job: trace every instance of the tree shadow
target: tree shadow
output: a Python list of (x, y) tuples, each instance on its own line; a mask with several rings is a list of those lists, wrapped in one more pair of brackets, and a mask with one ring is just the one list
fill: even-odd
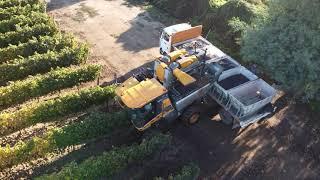
[[(320, 149), (319, 138), (311, 133), (309, 128), (306, 125), (306, 119), (311, 117), (304, 113), (308, 112), (294, 105), (288, 105), (276, 114), (278, 120), (269, 119), (271, 122), (266, 121), (258, 126), (251, 128), (251, 127), (240, 136), (235, 139), (234, 143), (237, 145), (233, 152), (236, 153), (242, 150), (244, 146), (249, 146), (251, 147), (250, 151), (241, 152), (241, 158), (235, 163), (228, 163), (220, 168), (221, 176), (217, 176), (224, 179), (236, 178), (237, 179), (271, 179), (290, 179), (288, 178), (297, 179), (313, 179), (317, 177), (317, 172), (319, 172), (319, 157)], [(273, 121), (278, 121), (275, 125)]]
[(159, 46), (159, 41), (161, 33), (163, 28), (170, 25), (178, 23), (178, 20), (170, 15), (164, 11), (154, 6), (150, 5), (147, 1), (143, 0), (126, 0), (121, 4), (130, 8), (133, 7), (139, 7), (145, 11), (140, 13), (136, 17), (128, 22), (131, 26), (129, 29), (118, 36), (117, 43), (121, 43), (124, 49), (130, 51), (134, 52), (138, 52), (145, 49), (148, 49)]
[(70, 6), (77, 3), (84, 1), (86, 0), (47, 0), (47, 10), (50, 11), (58, 9), (65, 7)]
[(149, 16), (148, 12), (142, 12), (136, 17), (128, 22), (131, 26), (128, 30), (119, 35), (116, 42), (122, 44), (122, 46), (125, 50), (134, 52), (138, 52), (142, 50), (149, 49), (154, 47), (158, 47), (159, 45), (160, 34), (163, 27), (163, 25), (162, 24), (155, 21)]
[(197, 125), (190, 127), (185, 127), (181, 126), (172, 131), (175, 137), (188, 144), (191, 149), (189, 153), (195, 163), (197, 162), (201, 170), (200, 178), (219, 179), (298, 179), (303, 179), (307, 178), (314, 179), (318, 177), (320, 158), (320, 128), (316, 128), (314, 123), (308, 124), (310, 120), (318, 117), (315, 115), (311, 115), (309, 110), (297, 104), (289, 104), (289, 97), (283, 96), (274, 102), (278, 108), (275, 115), (259, 123), (256, 123), (245, 128), (232, 130), (230, 126), (227, 126), (218, 121), (213, 121), (211, 117), (216, 116), (217, 110), (208, 108), (208, 113), (203, 115), (201, 121)]
[(128, 7), (142, 6), (146, 6), (149, 5), (149, 2), (145, 0), (124, 0), (126, 1), (122, 4), (125, 5)]

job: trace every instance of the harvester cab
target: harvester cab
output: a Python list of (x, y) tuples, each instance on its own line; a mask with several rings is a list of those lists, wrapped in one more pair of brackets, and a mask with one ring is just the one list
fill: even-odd
[(178, 50), (162, 56), (156, 59), (154, 63), (153, 76), (152, 78), (146, 78), (142, 79), (134, 77), (130, 78), (117, 87), (116, 94), (120, 103), (124, 106), (129, 109), (130, 118), (135, 127), (140, 131), (143, 131), (155, 123), (164, 118), (172, 120), (178, 116), (179, 112), (175, 110), (175, 106), (170, 97), (176, 83), (178, 83), (185, 88), (196, 82), (195, 78), (188, 74), (189, 71), (193, 69), (194, 65), (200, 65), (202, 58), (195, 55), (189, 55), (186, 50)]
[(170, 99), (168, 97), (168, 92), (166, 88), (160, 84), (160, 82), (154, 78), (150, 79), (145, 79), (139, 82), (135, 77), (131, 77), (119, 86), (116, 90), (116, 94), (119, 99), (118, 100), (120, 104), (128, 109), (130, 115), (130, 119), (132, 123), (139, 131), (143, 131), (148, 128), (154, 123), (160, 120), (172, 107)]

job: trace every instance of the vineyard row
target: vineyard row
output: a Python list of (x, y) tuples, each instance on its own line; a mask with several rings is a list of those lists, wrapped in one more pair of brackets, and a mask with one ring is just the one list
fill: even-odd
[(82, 119), (79, 121), (67, 126), (60, 128), (56, 128), (47, 132), (43, 137), (34, 137), (30, 140), (26, 142), (18, 142), (15, 146), (11, 147), (9, 145), (0, 148), (0, 169), (8, 167), (37, 158), (44, 157), (48, 153), (52, 152), (58, 149), (62, 149), (68, 146), (80, 144), (91, 139), (96, 138), (100, 136), (106, 136), (111, 134), (116, 128), (127, 127), (129, 126), (129, 122), (127, 120), (127, 112), (110, 113), (110, 114), (95, 112)]
[(0, 110), (26, 101), (30, 99), (48, 94), (48, 93), (63, 89), (72, 87), (84, 82), (95, 80), (98, 76), (101, 70), (101, 66), (95, 65), (90, 65), (86, 66), (81, 66), (77, 68), (60, 68), (53, 70), (46, 74), (42, 75), (33, 76), (21, 81), (16, 81), (8, 86), (0, 87)]
[(94, 105), (97, 105), (108, 102), (107, 101), (114, 97), (114, 86), (105, 87), (101, 87), (97, 86), (92, 88), (85, 89), (75, 93), (73, 92), (67, 94), (56, 98), (45, 101), (39, 102), (35, 102), (24, 106), (20, 109), (12, 112), (4, 112), (0, 114), (0, 135), (5, 135), (7, 134), (41, 122), (46, 122), (52, 120), (59, 120), (57, 119), (70, 114), (80, 112)]

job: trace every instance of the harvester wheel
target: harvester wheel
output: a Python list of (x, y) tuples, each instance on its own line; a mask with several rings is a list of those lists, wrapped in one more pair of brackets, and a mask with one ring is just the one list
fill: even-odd
[(200, 111), (196, 110), (198, 109), (194, 107), (189, 107), (191, 108), (187, 108), (181, 116), (181, 118), (182, 122), (186, 125), (192, 125), (198, 122), (200, 117)]

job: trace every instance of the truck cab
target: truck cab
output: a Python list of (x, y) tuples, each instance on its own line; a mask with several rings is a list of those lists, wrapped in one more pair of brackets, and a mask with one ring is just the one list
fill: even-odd
[[(186, 23), (181, 23), (183, 24), (179, 24), (171, 26), (164, 28), (161, 34), (159, 48), (160, 46), (160, 54), (169, 54), (172, 50), (173, 52), (172, 46), (175, 42), (174, 41), (174, 37), (176, 37), (176, 34), (179, 33), (189, 31), (193, 29), (194, 29), (191, 25)], [(197, 36), (201, 35), (201, 33), (196, 35)]]

